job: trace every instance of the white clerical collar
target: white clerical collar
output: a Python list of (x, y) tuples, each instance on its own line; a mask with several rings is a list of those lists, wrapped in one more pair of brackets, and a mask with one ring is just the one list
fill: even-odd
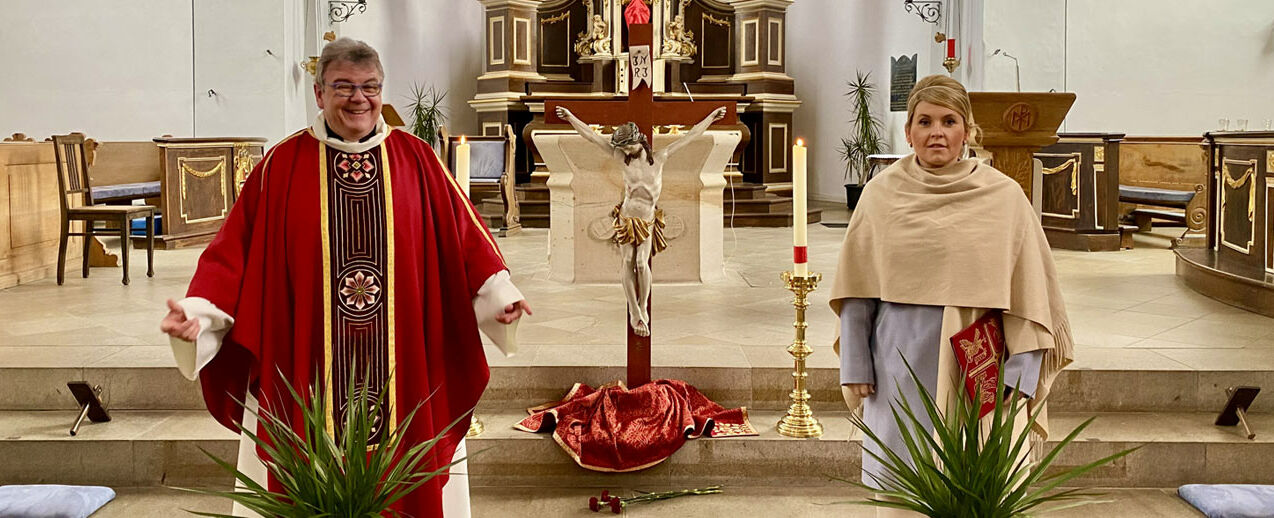
[(323, 111), (320, 111), (310, 128), (310, 132), (316, 139), (332, 148), (349, 153), (361, 153), (380, 145), (387, 137), (390, 130), (383, 118), (379, 116), (372, 137), (359, 142), (349, 142), (327, 134), (327, 126)]

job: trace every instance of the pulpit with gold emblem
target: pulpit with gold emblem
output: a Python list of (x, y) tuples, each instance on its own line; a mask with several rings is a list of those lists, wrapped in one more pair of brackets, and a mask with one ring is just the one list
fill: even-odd
[(1274, 215), (1274, 132), (1218, 132), (1205, 134), (1209, 169), (1207, 248), (1177, 248), (1177, 274), (1193, 289), (1220, 301), (1269, 316), (1274, 317), (1274, 224), (1271, 220)]
[(156, 237), (156, 246), (162, 248), (177, 248), (210, 242), (220, 228), (237, 197), (239, 189), (254, 166), (263, 157), (265, 138), (178, 138), (164, 137), (153, 139), (159, 149), (159, 161), (161, 169), (161, 192), (162, 234)]
[(1022, 187), (1028, 199), (1032, 199), (1033, 187), (1034, 155), (1041, 147), (1053, 145), (1059, 140), (1057, 131), (1076, 98), (1075, 93), (970, 92), (974, 120), (982, 129), (981, 147), (991, 153), (992, 165), (1017, 181)]

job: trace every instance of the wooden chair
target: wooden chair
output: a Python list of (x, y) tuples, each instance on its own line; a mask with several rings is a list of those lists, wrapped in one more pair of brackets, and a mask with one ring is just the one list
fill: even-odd
[[(82, 276), (87, 278), (89, 274), (90, 242), (96, 231), (115, 231), (111, 228), (95, 229), (94, 224), (99, 221), (117, 225), (121, 243), (121, 253), (124, 285), (129, 285), (129, 245), (132, 219), (142, 217), (146, 218), (148, 268), (147, 277), (153, 277), (154, 237), (154, 225), (155, 207), (147, 205), (94, 205), (85, 152), (85, 139), (83, 134), (74, 133), (67, 135), (53, 135), (60, 193), (61, 230), (57, 270), (57, 284), (62, 285), (64, 281), (64, 269), (69, 236), (83, 236)], [(84, 232), (70, 232), (71, 221), (84, 221)], [(72, 196), (79, 196), (82, 201), (80, 206), (71, 206)]]

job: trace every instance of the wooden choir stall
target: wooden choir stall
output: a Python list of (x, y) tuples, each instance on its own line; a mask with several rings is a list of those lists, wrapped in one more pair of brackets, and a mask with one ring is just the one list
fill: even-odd
[(1226, 303), (1269, 316), (1274, 317), (1274, 225), (1271, 221), (1274, 197), (1274, 131), (1258, 132), (1215, 132), (1205, 134), (1209, 175), (1205, 248), (1176, 248), (1177, 273), (1188, 286), (1205, 295)]

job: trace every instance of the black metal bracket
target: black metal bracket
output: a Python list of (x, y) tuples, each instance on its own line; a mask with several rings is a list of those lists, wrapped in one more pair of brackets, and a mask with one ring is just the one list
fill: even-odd
[(337, 23), (345, 21), (351, 16), (355, 14), (360, 14), (366, 11), (366, 4), (367, 0), (329, 0), (329, 20), (333, 23)]
[(942, 0), (904, 0), (904, 6), (907, 12), (915, 14), (928, 23), (937, 24), (942, 15)]

